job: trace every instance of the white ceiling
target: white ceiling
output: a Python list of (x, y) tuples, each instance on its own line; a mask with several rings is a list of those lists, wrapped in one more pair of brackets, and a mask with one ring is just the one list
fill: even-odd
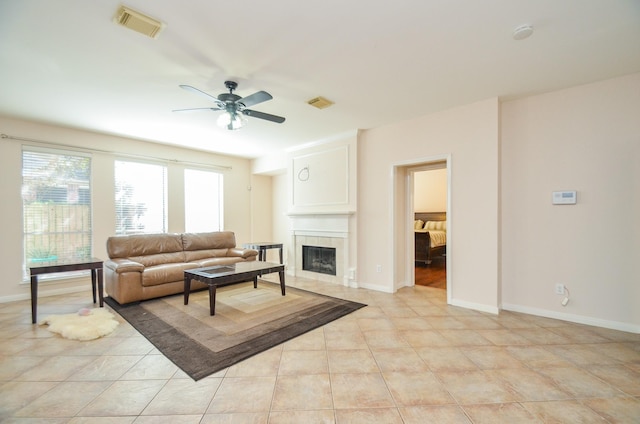
[[(640, 0), (351, 0), (302, 1), (298, 0), (241, 1), (197, 0), (124, 0), (124, 4), (167, 23), (157, 39), (148, 38), (112, 22), (120, 0), (0, 0), (0, 114), (66, 126), (250, 158), (268, 155), (284, 149), (390, 123), (497, 96), (504, 99), (549, 91), (640, 71)], [(172, 109), (214, 106), (207, 99), (178, 88), (179, 84), (191, 85), (215, 96), (226, 91), (223, 82), (229, 78), (240, 83), (236, 93), (243, 97), (263, 89), (275, 98), (251, 109), (287, 117), (286, 123), (277, 124), (253, 118), (240, 131), (229, 131), (216, 127), (217, 111), (174, 113)], [(515, 42), (511, 32), (521, 24), (532, 24), (536, 31), (530, 38)], [(336, 104), (322, 111), (307, 105), (307, 101), (321, 94)]]

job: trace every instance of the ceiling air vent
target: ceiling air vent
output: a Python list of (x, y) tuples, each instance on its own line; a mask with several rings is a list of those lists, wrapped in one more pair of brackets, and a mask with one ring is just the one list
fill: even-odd
[(130, 29), (147, 36), (156, 39), (159, 33), (165, 26), (162, 22), (145, 15), (139, 12), (133, 10), (125, 6), (121, 6), (118, 10), (114, 19), (116, 23)]
[(315, 107), (319, 109), (323, 109), (328, 107), (334, 104), (335, 103), (323, 97), (319, 96), (308, 101), (308, 104)]

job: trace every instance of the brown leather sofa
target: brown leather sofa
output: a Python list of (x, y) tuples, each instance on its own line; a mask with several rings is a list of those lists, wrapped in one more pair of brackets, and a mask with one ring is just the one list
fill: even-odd
[[(184, 270), (209, 266), (233, 264), (242, 261), (254, 261), (259, 253), (254, 249), (236, 248), (235, 233), (228, 231), (221, 232), (197, 233), (175, 233), (147, 234), (109, 237), (107, 241), (107, 251), (109, 258), (104, 265), (105, 290), (110, 297), (123, 304), (184, 292)], [(205, 288), (203, 283), (192, 281), (192, 289)]]

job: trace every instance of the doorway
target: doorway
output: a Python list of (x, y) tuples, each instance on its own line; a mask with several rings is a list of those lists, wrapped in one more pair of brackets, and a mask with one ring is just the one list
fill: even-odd
[(415, 270), (414, 284), (446, 290), (446, 225), (442, 223), (446, 221), (447, 199), (447, 175), (446, 162), (439, 162), (410, 169), (409, 175), (413, 177), (413, 201), (415, 242), (414, 257)]
[[(394, 191), (395, 206), (394, 211), (394, 238), (396, 257), (396, 282), (405, 282), (396, 286), (412, 286), (421, 279), (427, 278), (447, 291), (447, 301), (450, 302), (453, 286), (452, 282), (451, 227), (451, 155), (442, 156), (427, 158), (409, 163), (397, 164), (394, 171), (395, 178)], [(432, 256), (428, 257), (429, 263), (416, 264), (416, 242), (415, 226), (416, 216), (441, 221), (439, 225), (446, 231), (444, 246), (435, 250), (431, 249)], [(439, 180), (442, 185), (432, 195), (434, 202), (425, 203), (420, 194), (416, 194), (416, 189), (425, 191), (422, 177), (430, 174), (435, 177), (430, 180)], [(428, 212), (421, 215), (417, 212)], [(422, 256), (419, 260), (424, 261)]]

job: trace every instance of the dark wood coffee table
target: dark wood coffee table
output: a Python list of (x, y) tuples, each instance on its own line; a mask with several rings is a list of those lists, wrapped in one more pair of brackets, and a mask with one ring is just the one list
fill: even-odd
[(248, 262), (239, 262), (235, 264), (215, 266), (185, 270), (184, 273), (184, 305), (188, 305), (188, 302), (191, 289), (191, 281), (194, 280), (205, 283), (209, 286), (210, 308), (210, 315), (215, 315), (215, 305), (216, 291), (217, 287), (249, 281), (253, 281), (255, 289), (257, 286), (257, 280), (261, 275), (277, 272), (279, 273), (281, 292), (284, 297), (285, 293), (285, 286), (284, 265), (274, 263), (259, 261), (250, 261)]

